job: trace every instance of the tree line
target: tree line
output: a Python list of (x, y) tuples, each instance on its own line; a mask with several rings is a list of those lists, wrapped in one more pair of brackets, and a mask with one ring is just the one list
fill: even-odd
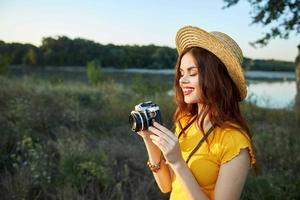
[[(148, 45), (144, 46), (132, 45), (118, 45), (110, 44), (104, 45), (93, 41), (80, 38), (71, 39), (65, 36), (59, 36), (57, 37), (46, 37), (42, 39), (42, 44), (38, 47), (31, 44), (11, 43), (6, 43), (0, 40), (0, 63), (5, 63), (9, 65), (25, 65), (41, 67), (46, 66), (85, 66), (90, 61), (97, 61), (103, 67), (126, 68), (143, 68), (160, 69), (173, 68), (176, 62), (177, 54), (176, 49), (164, 46)], [(294, 71), (294, 66), (293, 62), (280, 61), (274, 60), (257, 60), (248, 58), (244, 58), (243, 67), (247, 70), (287, 71)]]

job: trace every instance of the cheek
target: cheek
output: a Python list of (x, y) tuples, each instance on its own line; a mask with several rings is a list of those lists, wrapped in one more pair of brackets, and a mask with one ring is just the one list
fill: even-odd
[(195, 90), (199, 96), (200, 94), (200, 87), (198, 77), (197, 79), (193, 79), (192, 84), (195, 89)]

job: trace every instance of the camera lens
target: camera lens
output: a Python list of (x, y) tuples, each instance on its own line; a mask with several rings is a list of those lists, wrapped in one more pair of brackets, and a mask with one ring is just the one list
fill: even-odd
[(147, 127), (146, 126), (147, 122), (146, 121), (145, 116), (138, 112), (134, 112), (134, 110), (129, 117), (129, 122), (132, 130), (136, 132), (143, 130), (149, 128)]
[(135, 130), (136, 128), (136, 120), (133, 114), (129, 116), (129, 122), (132, 130)]

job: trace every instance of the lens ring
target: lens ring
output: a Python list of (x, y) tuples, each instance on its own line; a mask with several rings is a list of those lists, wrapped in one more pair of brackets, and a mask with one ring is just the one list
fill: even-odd
[(148, 129), (150, 124), (149, 123), (148, 113), (146, 111), (145, 115), (145, 119), (147, 124)]
[(132, 130), (136, 132), (142, 130), (144, 130), (144, 121), (143, 117), (142, 117), (140, 112), (134, 111), (132, 111), (131, 114), (135, 120), (136, 124), (135, 128), (132, 128)]
[(135, 114), (132, 113), (129, 117), (129, 122), (131, 126), (131, 129), (134, 131), (137, 127), (136, 128), (137, 122), (136, 124)]
[(140, 113), (137, 114), (141, 120), (142, 127), (141, 130), (144, 130), (144, 121)]

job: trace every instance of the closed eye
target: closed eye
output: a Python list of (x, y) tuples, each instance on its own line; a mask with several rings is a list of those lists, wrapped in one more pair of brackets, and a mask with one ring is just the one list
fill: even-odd
[[(194, 76), (198, 75), (198, 71), (197, 67), (193, 66), (192, 66), (188, 68), (187, 68), (186, 72), (187, 72), (189, 76)], [(185, 72), (184, 73), (184, 69), (183, 71), (181, 68), (179, 73), (180, 77), (183, 77)]]
[[(196, 73), (191, 73), (188, 75), (193, 77), (198, 75), (197, 71)], [(182, 77), (185, 75), (182, 73), (180, 73), (179, 76)]]

